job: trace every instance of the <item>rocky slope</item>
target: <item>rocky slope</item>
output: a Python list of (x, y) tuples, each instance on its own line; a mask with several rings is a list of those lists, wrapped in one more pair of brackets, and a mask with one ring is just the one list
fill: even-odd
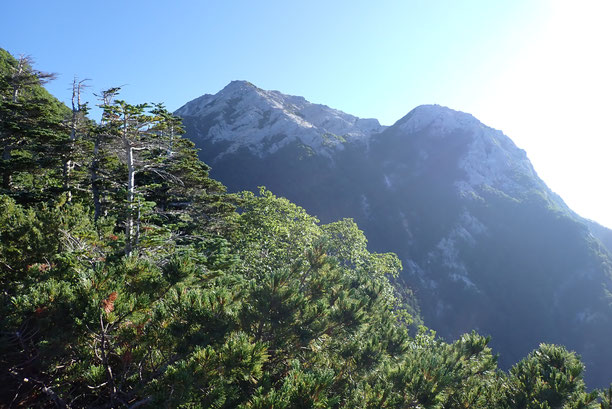
[(175, 113), (185, 118), (198, 118), (198, 134), (206, 133), (206, 139), (213, 143), (226, 145), (225, 149), (218, 153), (217, 157), (245, 149), (261, 158), (275, 152), (289, 144), (297, 142), (309, 147), (320, 155), (329, 156), (335, 149), (342, 149), (343, 143), (367, 140), (372, 133), (379, 132), (384, 129), (376, 119), (361, 119), (323, 105), (309, 103), (302, 97), (285, 95), (277, 91), (269, 91), (263, 90), (246, 81), (233, 81), (217, 94), (201, 96), (180, 108)]
[(610, 238), (610, 231), (577, 216), (537, 175), (525, 153), (501, 132), (485, 126), (471, 115), (435, 105), (419, 106), (390, 127), (383, 127), (374, 119), (363, 120), (333, 109), (275, 91), (264, 91), (247, 82), (234, 81), (216, 95), (206, 95), (190, 102), (176, 112), (184, 118), (188, 136), (201, 148), (201, 158), (213, 167), (211, 174), (235, 191), (265, 185), (275, 193), (289, 198), (326, 222), (345, 217), (353, 217), (368, 236), (371, 250), (397, 252), (404, 264), (403, 278), (416, 292), (426, 324), (448, 340), (473, 329), (491, 335), (502, 365), (507, 367), (542, 342), (561, 343), (579, 352), (587, 364), (587, 379), (596, 386), (608, 380), (612, 351), (607, 344), (612, 334), (611, 310), (604, 289), (612, 287), (612, 265), (607, 248), (595, 237)]

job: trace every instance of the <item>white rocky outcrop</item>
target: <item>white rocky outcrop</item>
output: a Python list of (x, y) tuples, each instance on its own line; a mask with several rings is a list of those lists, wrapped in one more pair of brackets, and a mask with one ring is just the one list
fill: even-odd
[(260, 156), (272, 153), (291, 142), (298, 142), (311, 148), (317, 153), (328, 156), (336, 149), (343, 149), (344, 144), (357, 141), (366, 141), (372, 134), (380, 132), (385, 128), (375, 119), (362, 119), (324, 105), (311, 103), (302, 97), (286, 95), (276, 91), (263, 90), (246, 81), (233, 81), (216, 95), (204, 95), (186, 104), (175, 112), (183, 118), (192, 117), (199, 118), (211, 124), (200, 137), (206, 138), (214, 142), (229, 142), (229, 146), (224, 153), (231, 153), (243, 147)]

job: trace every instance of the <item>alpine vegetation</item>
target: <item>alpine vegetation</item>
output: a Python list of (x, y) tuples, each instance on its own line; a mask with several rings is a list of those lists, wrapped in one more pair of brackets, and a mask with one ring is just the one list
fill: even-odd
[[(31, 61), (0, 51), (0, 140), (2, 144), (0, 213), (0, 404), (9, 408), (159, 408), (609, 408), (612, 391), (587, 390), (583, 378), (586, 369), (576, 354), (559, 345), (542, 343), (506, 371), (499, 369), (487, 337), (471, 331), (448, 343), (421, 324), (413, 293), (400, 284), (401, 261), (393, 252), (370, 250), (365, 236), (352, 219), (342, 217), (322, 223), (299, 206), (265, 189), (227, 194), (223, 185), (209, 176), (209, 167), (199, 160), (194, 143), (183, 137), (182, 120), (160, 105), (122, 101), (119, 87), (100, 92), (101, 118), (91, 118), (80, 97), (86, 83), (75, 79), (72, 107), (62, 105), (42, 87), (48, 75), (34, 69)], [(333, 114), (344, 124), (325, 128), (332, 136), (316, 145), (329, 161), (347, 143), (365, 143), (368, 132), (396, 132), (337, 112)], [(307, 140), (297, 137), (285, 145), (271, 136), (269, 149), (279, 151)], [(315, 117), (327, 109), (295, 100), (296, 113), (309, 107)], [(390, 183), (380, 189), (396, 188), (397, 175), (385, 167)], [(235, 151), (233, 141), (220, 138), (228, 157)], [(421, 306), (432, 303), (425, 292), (417, 295)], [(373, 216), (379, 204), (366, 195)], [(463, 218), (478, 227), (475, 214)], [(371, 146), (372, 158), (384, 147)], [(241, 162), (233, 164), (237, 172), (244, 172)], [(473, 278), (474, 285), (483, 292), (482, 282)], [(303, 138), (316, 138), (310, 130)]]

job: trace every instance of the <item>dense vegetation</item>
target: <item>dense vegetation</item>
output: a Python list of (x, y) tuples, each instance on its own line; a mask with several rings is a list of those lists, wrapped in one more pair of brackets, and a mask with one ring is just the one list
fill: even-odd
[[(453, 340), (474, 329), (491, 336), (490, 348), (499, 353), (498, 366), (507, 371), (542, 342), (561, 345), (578, 352), (586, 366), (585, 381), (591, 387), (603, 388), (609, 385), (612, 362), (612, 308), (607, 291), (612, 288), (612, 245), (605, 246), (612, 231), (578, 216), (538, 177), (526, 155), (506, 135), (483, 124), (469, 114), (438, 106), (419, 106), (391, 126), (362, 140), (347, 134), (347, 141), (332, 149), (318, 147), (307, 134), (319, 134), (318, 138), (332, 138), (325, 130), (342, 129), (347, 124), (328, 107), (313, 105), (297, 96), (298, 105), (292, 105), (293, 97), (260, 89), (250, 83), (231, 83), (214, 95), (206, 95), (187, 103), (177, 111), (183, 118), (185, 137), (195, 142), (200, 160), (212, 165), (210, 176), (223, 182), (229, 192), (256, 191), (260, 184), (304, 208), (324, 223), (352, 217), (368, 238), (368, 250), (383, 252), (393, 251), (404, 264), (399, 279), (405, 281), (418, 297), (419, 311), (425, 322), (444, 339)], [(291, 127), (296, 114), (313, 127)], [(260, 141), (258, 145), (249, 144), (249, 135)], [(259, 139), (267, 129), (268, 138)]]
[(415, 325), (411, 297), (399, 294), (391, 283), (401, 267), (396, 255), (368, 252), (365, 237), (353, 221), (346, 219), (323, 225), (298, 206), (263, 189), (258, 193), (226, 194), (222, 185), (208, 177), (208, 167), (199, 161), (192, 143), (181, 137), (181, 122), (160, 105), (132, 105), (118, 99), (118, 88), (101, 93), (102, 119), (93, 122), (79, 98), (84, 84), (75, 80), (72, 110), (62, 105), (40, 87), (48, 75), (35, 70), (27, 59), (16, 60), (0, 49), (0, 140), (2, 144), (0, 207), (0, 407), (46, 407), (321, 408), (611, 408), (610, 393), (587, 392), (582, 378), (584, 367), (577, 356), (560, 346), (543, 344), (506, 373), (499, 370), (486, 338), (473, 332), (452, 343), (445, 343), (424, 327)]

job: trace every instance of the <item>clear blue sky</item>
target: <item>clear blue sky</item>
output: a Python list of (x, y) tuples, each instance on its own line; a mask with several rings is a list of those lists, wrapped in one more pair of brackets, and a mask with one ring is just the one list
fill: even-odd
[(488, 125), (502, 130), (527, 152), (542, 178), (581, 214), (612, 227), (611, 167), (609, 158), (611, 134), (608, 124), (612, 109), (609, 97), (612, 93), (610, 51), (612, 8), (608, 0), (586, 0), (579, 2), (560, 0), (505, 0), (289, 1), (139, 1), (50, 1), (12, 1), (2, 5), (4, 17), (0, 30), (0, 46), (15, 54), (29, 54), (35, 59), (37, 68), (61, 74), (48, 88), (58, 99), (67, 100), (72, 77), (89, 78), (92, 92), (124, 84), (122, 97), (130, 102), (163, 102), (172, 110), (205, 93), (215, 93), (233, 79), (246, 79), (265, 89), (276, 89), (362, 117), (374, 117), (389, 126), (419, 104), (436, 103), (472, 113)]

